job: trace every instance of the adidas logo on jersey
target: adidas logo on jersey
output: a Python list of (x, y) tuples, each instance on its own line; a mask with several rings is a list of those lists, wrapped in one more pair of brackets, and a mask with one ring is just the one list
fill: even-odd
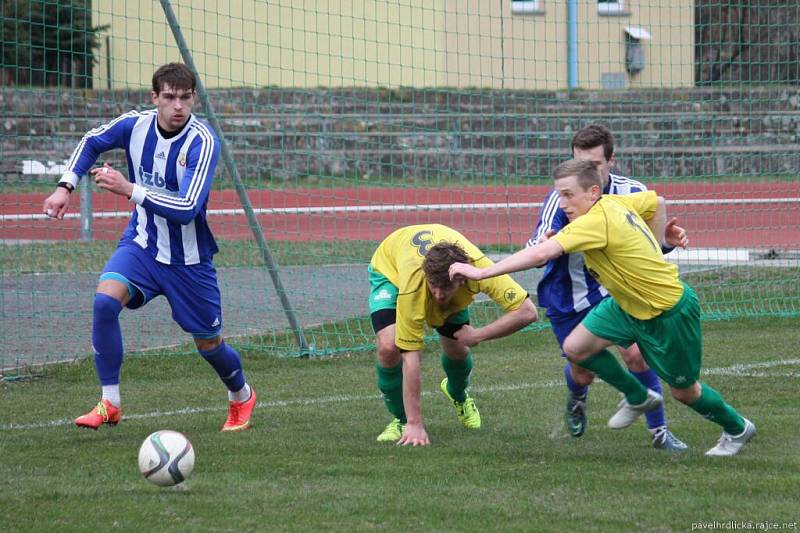
[(166, 158), (165, 153), (162, 151), (157, 154), (156, 154), (155, 158), (165, 160)]

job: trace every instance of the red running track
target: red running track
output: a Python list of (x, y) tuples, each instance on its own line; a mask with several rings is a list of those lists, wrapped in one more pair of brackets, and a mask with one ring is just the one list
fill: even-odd
[[(398, 226), (428, 222), (444, 223), (458, 229), (478, 244), (507, 243), (520, 246), (529, 238), (539, 212), (539, 206), (509, 208), (506, 204), (529, 204), (541, 202), (549, 190), (547, 186), (522, 187), (480, 187), (458, 190), (449, 189), (395, 188), (304, 189), (279, 191), (249, 190), (251, 202), (256, 209), (304, 209), (304, 212), (261, 214), (257, 217), (268, 240), (311, 241), (380, 240)], [(800, 182), (696, 183), (659, 184), (655, 189), (674, 203), (669, 208), (669, 216), (677, 216), (681, 224), (690, 230), (691, 247), (800, 249)], [(76, 218), (57, 221), (40, 218), (18, 218), (13, 215), (40, 215), (44, 194), (0, 195), (0, 239), (71, 240), (80, 238), (80, 221)], [(244, 214), (215, 214), (208, 215), (212, 229), (219, 239), (249, 239), (251, 234)], [(127, 216), (116, 218), (94, 218), (93, 233), (95, 239), (116, 240), (128, 222)], [(129, 212), (132, 206), (122, 198), (106, 193), (94, 193), (93, 201), (94, 212)], [(238, 209), (240, 204), (235, 191), (213, 191), (209, 210)], [(70, 212), (79, 213), (79, 195), (75, 194)], [(411, 206), (424, 205), (438, 208), (412, 210)], [(452, 208), (452, 204), (479, 204), (483, 207), (465, 206)], [(335, 208), (341, 209), (334, 212), (316, 208)]]

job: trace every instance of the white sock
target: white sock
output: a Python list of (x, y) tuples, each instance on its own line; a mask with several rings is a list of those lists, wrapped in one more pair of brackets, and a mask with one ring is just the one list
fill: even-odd
[(240, 390), (233, 392), (228, 390), (229, 401), (236, 402), (243, 402), (249, 400), (251, 395), (251, 391), (249, 386), (246, 382), (245, 384)]
[(102, 385), (102, 399), (107, 400), (112, 403), (115, 407), (119, 407), (121, 403), (119, 384), (113, 385)]

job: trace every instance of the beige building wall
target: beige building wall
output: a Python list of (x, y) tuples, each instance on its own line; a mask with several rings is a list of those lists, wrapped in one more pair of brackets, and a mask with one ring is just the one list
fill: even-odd
[[(656, 0), (625, 0), (622, 14), (608, 15), (599, 14), (595, 2), (578, 0), (578, 81), (580, 87), (590, 89), (601, 88), (601, 75), (605, 73), (625, 75), (629, 87), (685, 87), (694, 85), (694, 6), (692, 0), (673, 0), (669, 3)], [(651, 35), (651, 39), (641, 41), (645, 56), (645, 68), (636, 75), (628, 75), (625, 68), (626, 54), (625, 27), (635, 27), (644, 29)]]
[(564, 1), (553, 2), (549, 11), (539, 15), (512, 15), (510, 0), (503, 3), (483, 0), (446, 0), (444, 4), (448, 14), (445, 18), (443, 72), (442, 85), (456, 87), (481, 87), (523, 89), (558, 89), (567, 87), (567, 69), (566, 24), (557, 21), (566, 21), (566, 9)]
[[(174, 0), (173, 8), (207, 87), (330, 87), (375, 86), (460, 87), (528, 89), (561, 89), (567, 87), (567, 33), (565, 0), (538, 0), (538, 14), (512, 14), (511, 0), (324, 0)], [(693, 6), (691, 0), (675, 0), (662, 7), (658, 0), (626, 0), (625, 15), (605, 16), (598, 14), (595, 0), (578, 0), (578, 79), (580, 88), (600, 89), (602, 74), (623, 74), (628, 87), (672, 87), (693, 85)], [(147, 87), (155, 66), (181, 58), (159, 2), (148, 0), (94, 0), (94, 25), (108, 25), (109, 46), (107, 50), (104, 38), (95, 69), (95, 87), (106, 87), (109, 79), (107, 54), (111, 62), (110, 82), (113, 88)], [(653, 39), (643, 42), (646, 59), (646, 69), (632, 77), (625, 74), (625, 26), (646, 27)]]

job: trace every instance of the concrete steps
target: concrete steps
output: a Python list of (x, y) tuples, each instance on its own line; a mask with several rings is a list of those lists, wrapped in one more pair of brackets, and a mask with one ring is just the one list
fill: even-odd
[[(241, 173), (260, 179), (287, 179), (308, 175), (335, 175), (385, 177), (455, 176), (548, 176), (553, 165), (568, 156), (570, 138), (581, 127), (593, 121), (605, 123), (615, 132), (620, 172), (641, 177), (784, 173), (800, 173), (800, 88), (767, 88), (731, 90), (689, 89), (682, 90), (591, 92), (545, 92), (349, 89), (304, 91), (280, 89), (214, 91), (212, 95), (227, 140), (237, 159)], [(86, 131), (133, 107), (129, 102), (147, 102), (146, 92), (104, 92), (9, 90), (0, 90), (0, 181), (51, 180)], [(109, 162), (124, 163), (118, 155), (110, 154)]]

